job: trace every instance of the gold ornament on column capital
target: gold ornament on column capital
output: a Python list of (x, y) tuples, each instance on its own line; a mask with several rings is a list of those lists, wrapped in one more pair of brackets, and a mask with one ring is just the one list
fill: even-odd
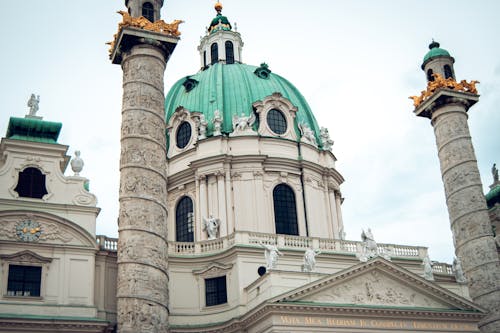
[(422, 91), (420, 96), (410, 96), (409, 99), (412, 99), (416, 108), (424, 101), (434, 94), (437, 90), (442, 88), (474, 94), (478, 93), (476, 85), (481, 82), (474, 80), (467, 82), (466, 80), (462, 80), (458, 82), (451, 77), (446, 79), (439, 74), (434, 72), (433, 76), (434, 80), (428, 82), (427, 89)]

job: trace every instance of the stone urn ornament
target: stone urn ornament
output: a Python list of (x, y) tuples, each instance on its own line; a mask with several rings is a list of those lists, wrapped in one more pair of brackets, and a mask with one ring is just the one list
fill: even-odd
[(75, 152), (75, 157), (73, 157), (70, 164), (71, 164), (72, 171), (74, 172), (74, 176), (79, 176), (79, 173), (82, 171), (84, 164), (83, 160), (80, 157), (80, 151), (78, 150), (76, 151)]

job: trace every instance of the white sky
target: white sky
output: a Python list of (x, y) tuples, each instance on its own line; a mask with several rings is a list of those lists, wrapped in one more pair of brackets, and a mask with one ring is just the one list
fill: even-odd
[[(307, 2), (294, 0), (250, 1), (225, 0), (223, 12), (238, 29), (244, 41), (243, 62), (255, 65), (265, 61), (272, 71), (287, 78), (299, 89), (308, 101), (320, 125), (328, 127), (335, 142), (333, 151), (338, 159), (337, 167), (346, 180), (341, 189), (344, 197), (343, 216), (348, 239), (359, 240), (361, 229), (371, 227), (377, 242), (427, 246), (433, 260), (451, 262), (454, 252), (432, 128), (428, 119), (414, 117), (411, 96), (425, 88), (425, 76), (419, 67), (433, 37), (456, 58), (455, 71), (458, 79), (479, 80), (480, 102), (471, 109), (469, 123), (485, 190), (492, 181), (490, 170), (492, 164), (500, 161), (500, 19), (500, 1), (440, 0), (389, 1), (357, 0), (316, 0)], [(90, 179), (91, 191), (97, 195), (102, 212), (98, 218), (97, 233), (117, 237), (117, 231), (121, 102), (121, 68), (110, 64), (105, 43), (111, 39), (121, 18), (115, 11), (125, 8), (124, 1), (112, 0), (69, 1), (65, 0), (34, 0), (12, 1), (2, 0), (0, 71), (0, 134), (5, 134), (9, 116), (23, 117), (27, 112), (26, 102), (32, 92), (41, 96), (39, 114), (46, 120), (63, 122), (59, 143), (70, 145), (69, 153), (80, 150), (85, 163), (82, 175)], [(196, 72), (200, 66), (197, 48), (200, 37), (215, 14), (212, 0), (166, 0), (162, 12), (164, 20), (182, 19), (186, 21), (181, 27), (182, 38), (168, 64), (165, 76), (165, 92), (180, 78)]]

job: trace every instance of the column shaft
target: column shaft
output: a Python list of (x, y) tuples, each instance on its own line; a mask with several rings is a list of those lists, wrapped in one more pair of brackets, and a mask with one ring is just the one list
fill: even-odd
[(119, 226), (117, 299), (118, 305), (118, 328), (120, 333), (145, 332), (166, 332), (168, 328), (168, 275), (167, 271), (168, 257), (167, 251), (166, 160), (166, 142), (165, 133), (163, 77), (166, 63), (163, 53), (155, 47), (144, 44), (134, 46), (122, 59), (123, 79), (123, 92), (119, 199), (120, 203)]

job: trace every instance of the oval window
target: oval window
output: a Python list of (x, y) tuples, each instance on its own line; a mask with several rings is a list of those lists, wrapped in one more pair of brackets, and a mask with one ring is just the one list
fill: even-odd
[(176, 133), (176, 144), (178, 148), (185, 148), (189, 142), (191, 137), (191, 127), (190, 123), (186, 122), (182, 122), (179, 126)]
[(275, 133), (279, 135), (281, 135), (285, 133), (287, 129), (287, 122), (285, 117), (282, 112), (275, 109), (271, 109), (267, 114), (267, 122), (271, 130)]

